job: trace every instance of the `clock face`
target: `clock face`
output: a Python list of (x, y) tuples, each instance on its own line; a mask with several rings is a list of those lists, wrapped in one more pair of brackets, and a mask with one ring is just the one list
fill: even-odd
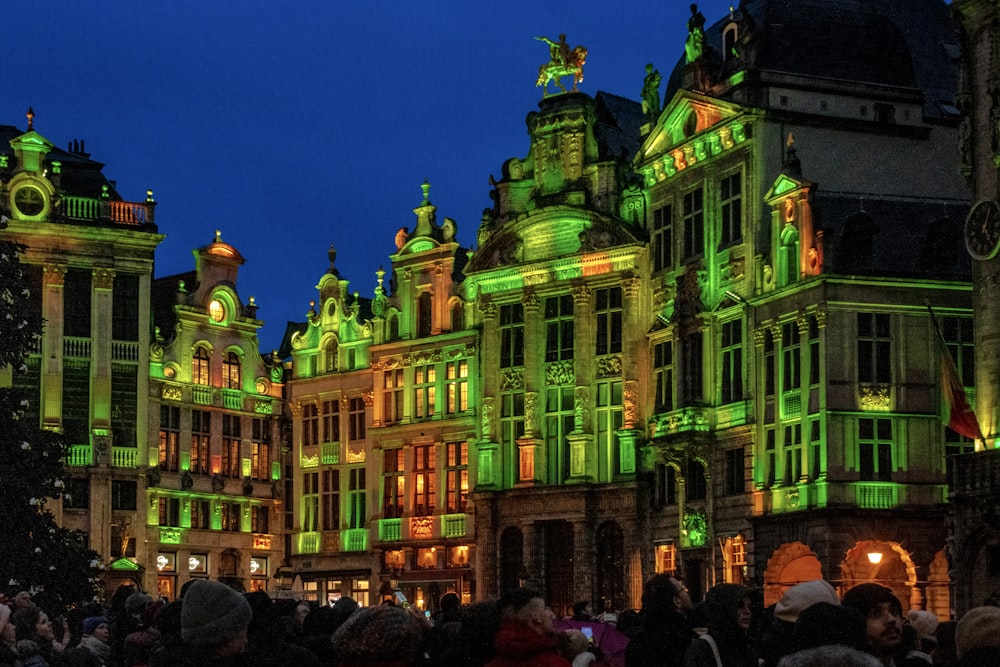
[(1000, 209), (993, 200), (985, 200), (976, 204), (969, 213), (965, 225), (965, 238), (968, 251), (973, 258), (981, 260), (987, 260), (995, 256), (1000, 248)]

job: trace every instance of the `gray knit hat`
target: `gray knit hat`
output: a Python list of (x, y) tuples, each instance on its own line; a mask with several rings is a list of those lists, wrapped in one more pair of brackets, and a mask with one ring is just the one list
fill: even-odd
[(237, 636), (246, 630), (252, 618), (251, 608), (245, 597), (225, 584), (208, 580), (199, 580), (192, 584), (184, 597), (181, 612), (182, 639), (184, 643), (193, 646), (217, 646)]

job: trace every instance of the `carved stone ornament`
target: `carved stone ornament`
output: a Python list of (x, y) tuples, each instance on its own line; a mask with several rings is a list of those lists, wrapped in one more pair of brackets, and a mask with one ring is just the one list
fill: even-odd
[(524, 410), (525, 428), (526, 434), (535, 434), (538, 430), (538, 414), (539, 392), (525, 392), (525, 398)]
[(575, 378), (573, 363), (570, 359), (551, 363), (546, 366), (546, 386), (559, 386), (573, 383)]
[(482, 431), (482, 437), (485, 441), (492, 442), (494, 434), (495, 412), (495, 397), (483, 397), (482, 402), (481, 427)]
[(862, 385), (859, 388), (859, 400), (861, 409), (867, 411), (888, 411), (891, 406), (891, 392), (888, 386), (876, 384)]
[(501, 391), (516, 391), (524, 388), (523, 369), (507, 369), (502, 372), (501, 379)]
[(615, 356), (609, 357), (601, 357), (597, 359), (597, 378), (602, 379), (620, 377), (622, 374), (622, 362), (620, 357)]

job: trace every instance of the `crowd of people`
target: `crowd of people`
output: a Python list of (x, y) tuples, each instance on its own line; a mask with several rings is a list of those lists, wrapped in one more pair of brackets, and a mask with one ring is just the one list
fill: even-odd
[[(127, 586), (118, 589), (106, 608), (94, 603), (52, 621), (25, 590), (10, 599), (0, 597), (0, 667), (162, 667), (180, 665), (223, 667), (283, 666), (470, 667), (826, 667), (971, 667), (1000, 665), (1000, 607), (989, 605), (973, 609), (957, 621), (941, 622), (929, 611), (913, 610), (904, 615), (902, 605), (891, 589), (872, 582), (854, 586), (840, 598), (831, 584), (819, 579), (788, 588), (777, 604), (765, 608), (759, 591), (736, 584), (717, 584), (695, 605), (682, 580), (664, 573), (645, 582), (641, 609), (595, 616), (588, 600), (574, 604), (571, 615), (560, 619), (540, 594), (525, 587), (508, 592), (498, 599), (462, 605), (454, 592), (444, 595), (432, 620), (392, 601), (364, 608), (346, 596), (329, 605), (271, 598), (264, 592), (241, 593), (219, 582), (198, 579), (184, 588), (179, 601), (158, 600)], [(593, 632), (595, 625), (615, 624), (614, 636), (624, 638), (619, 654), (608, 654), (610, 632)]]

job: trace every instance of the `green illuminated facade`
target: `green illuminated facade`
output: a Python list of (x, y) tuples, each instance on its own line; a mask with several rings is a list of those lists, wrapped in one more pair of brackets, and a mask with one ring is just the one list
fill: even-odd
[(57, 148), (33, 128), (33, 113), (29, 110), (27, 131), (0, 125), (0, 234), (27, 247), (23, 260), (30, 278), (32, 305), (45, 322), (42, 338), (27, 360), (25, 373), (0, 370), (0, 382), (17, 386), (29, 397), (29, 412), (42, 427), (61, 433), (70, 444), (65, 497), (48, 505), (62, 525), (87, 533), (89, 546), (104, 557), (109, 589), (122, 582), (142, 583), (149, 552), (144, 542), (145, 494), (149, 457), (148, 394), (150, 286), (155, 248), (163, 238), (154, 223), (155, 202), (150, 191), (143, 202), (125, 202), (86, 151), (83, 142), (73, 141), (66, 151)]

